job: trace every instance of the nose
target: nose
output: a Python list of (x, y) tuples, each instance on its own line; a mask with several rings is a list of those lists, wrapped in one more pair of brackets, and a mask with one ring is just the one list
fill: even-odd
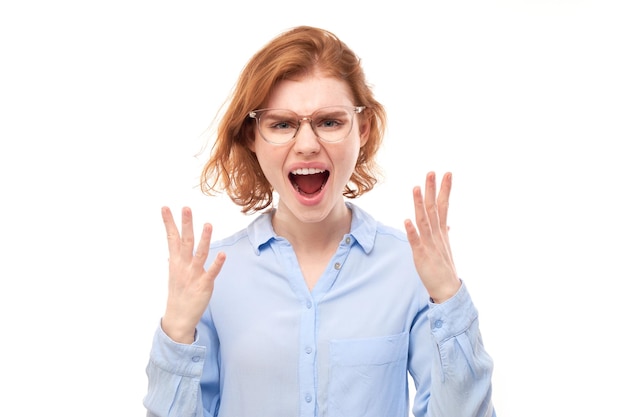
[(319, 152), (320, 147), (320, 143), (314, 130), (313, 131), (312, 119), (308, 118), (302, 118), (300, 122), (298, 129), (295, 136), (294, 146), (293, 147), (296, 152), (302, 154), (311, 154)]

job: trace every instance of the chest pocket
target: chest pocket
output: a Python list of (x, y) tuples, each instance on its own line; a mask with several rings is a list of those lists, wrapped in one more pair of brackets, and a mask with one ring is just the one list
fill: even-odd
[(373, 338), (332, 340), (330, 346), (330, 374), (328, 398), (328, 417), (392, 417), (408, 415), (407, 384), (408, 331), (395, 335)]

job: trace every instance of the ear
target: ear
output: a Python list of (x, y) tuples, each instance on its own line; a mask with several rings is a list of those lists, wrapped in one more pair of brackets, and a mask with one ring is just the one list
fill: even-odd
[(359, 127), (360, 143), (360, 147), (364, 147), (367, 142), (369, 138), (371, 128), (370, 117), (372, 116), (368, 116), (364, 115), (364, 116), (359, 118)]
[(256, 153), (255, 146), (256, 146), (255, 133), (254, 129), (250, 128), (251, 127), (247, 124), (244, 128), (244, 134), (246, 138), (246, 143), (248, 148), (252, 153)]

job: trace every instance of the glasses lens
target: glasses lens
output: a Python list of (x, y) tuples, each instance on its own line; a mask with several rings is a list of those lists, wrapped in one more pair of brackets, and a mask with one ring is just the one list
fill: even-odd
[(273, 143), (287, 143), (292, 139), (297, 131), (299, 122), (297, 114), (288, 110), (267, 110), (260, 114), (258, 120), (258, 124), (261, 135), (267, 140)]
[(319, 138), (327, 142), (337, 142), (343, 140), (351, 131), (353, 116), (354, 112), (350, 112), (347, 108), (341, 107), (328, 107), (318, 110), (312, 117), (312, 123)]

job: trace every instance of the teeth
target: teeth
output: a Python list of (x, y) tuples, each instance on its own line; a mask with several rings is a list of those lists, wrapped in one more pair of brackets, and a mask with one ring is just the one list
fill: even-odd
[(321, 173), (325, 171), (326, 170), (315, 168), (299, 168), (290, 172), (292, 173), (290, 174), (297, 175), (309, 175)]

